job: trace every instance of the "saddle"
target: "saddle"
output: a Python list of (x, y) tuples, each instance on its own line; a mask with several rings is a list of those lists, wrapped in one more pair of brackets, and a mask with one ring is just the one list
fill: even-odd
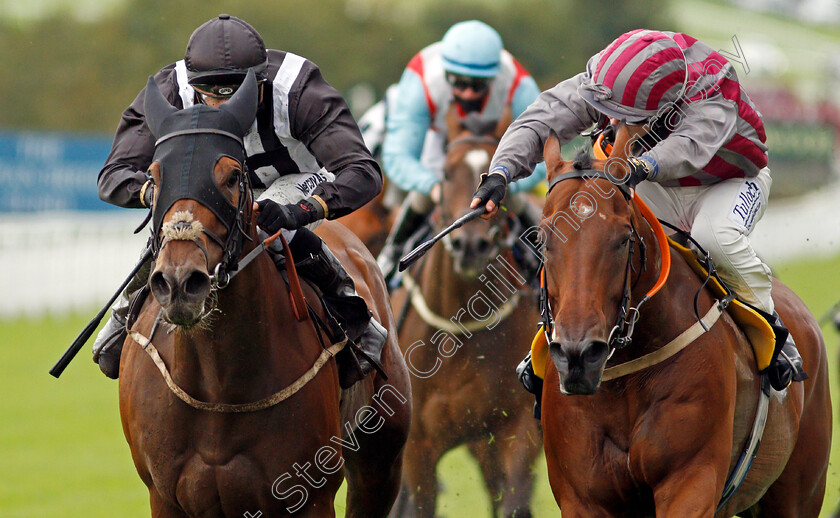
[[(768, 367), (772, 360), (776, 343), (775, 333), (765, 318), (745, 302), (736, 298), (727, 306), (727, 312), (747, 337), (752, 346), (755, 356), (758, 370), (762, 371)], [(669, 237), (668, 239), (671, 249), (681, 255), (688, 264), (701, 280), (709, 279), (707, 286), (716, 298), (724, 297), (728, 291), (720, 282), (716, 276), (709, 276), (707, 268), (701, 263), (694, 251), (686, 247)]]

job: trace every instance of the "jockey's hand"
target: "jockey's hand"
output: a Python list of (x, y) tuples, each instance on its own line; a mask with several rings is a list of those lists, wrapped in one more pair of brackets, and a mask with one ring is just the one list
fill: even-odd
[(474, 197), (470, 205), (470, 209), (474, 209), (485, 203), (487, 213), (483, 217), (490, 217), (497, 211), (501, 201), (505, 196), (507, 184), (507, 180), (504, 173), (482, 173), (480, 182), (474, 194)]
[(647, 180), (651, 172), (651, 168), (649, 162), (643, 159), (636, 157), (630, 157), (626, 160), (629, 167), (629, 177), (626, 182), (626, 186), (635, 190), (636, 186), (643, 181)]
[(269, 199), (265, 199), (254, 203), (254, 209), (257, 213), (257, 225), (272, 236), (281, 229), (295, 230), (324, 217), (324, 210), (318, 202), (310, 199), (306, 199), (294, 204), (281, 205)]
[(141, 202), (144, 207), (151, 207), (154, 199), (155, 185), (152, 179), (148, 179), (141, 188)]
[(429, 195), (431, 199), (435, 204), (439, 204), (441, 200), (442, 189), (440, 181), (439, 183), (434, 184), (431, 189)]

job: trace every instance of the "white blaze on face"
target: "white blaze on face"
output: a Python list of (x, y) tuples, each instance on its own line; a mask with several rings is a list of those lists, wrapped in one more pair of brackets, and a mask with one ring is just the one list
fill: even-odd
[(489, 168), (490, 156), (486, 150), (476, 149), (468, 152), (464, 158), (465, 163), (473, 170), (476, 178)]
[(573, 199), (572, 206), (575, 213), (580, 217), (585, 219), (591, 216), (595, 208), (590, 201), (583, 196), (579, 196)]

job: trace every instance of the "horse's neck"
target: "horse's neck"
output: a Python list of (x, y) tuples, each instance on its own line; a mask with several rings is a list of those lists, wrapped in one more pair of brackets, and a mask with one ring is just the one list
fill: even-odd
[[(634, 334), (634, 341), (645, 345), (646, 352), (662, 346), (673, 338), (662, 331), (674, 329), (677, 334), (685, 330), (696, 321), (694, 306), (694, 295), (701, 287), (701, 282), (687, 263), (678, 254), (671, 252), (671, 268), (667, 282), (651, 299), (642, 306)], [(643, 224), (644, 228), (640, 232), (644, 241), (647, 245), (647, 271), (643, 274), (632, 295), (632, 305), (638, 304), (659, 277), (659, 269), (655, 265), (661, 265), (661, 251), (655, 236), (647, 224)], [(709, 295), (705, 293), (700, 296), (699, 312), (702, 317), (708, 306)]]
[[(199, 384), (209, 391), (221, 394), (231, 389), (236, 390), (257, 380), (264, 375), (277, 375), (269, 369), (259, 368), (271, 363), (278, 353), (277, 331), (282, 322), (294, 322), (289, 303), (288, 290), (278, 274), (272, 261), (267, 254), (261, 254), (231, 281), (226, 288), (217, 292), (217, 305), (206, 326), (176, 335), (175, 346), (175, 371), (185, 377), (199, 376), (192, 381)], [(283, 331), (283, 336), (293, 343), (290, 329)]]

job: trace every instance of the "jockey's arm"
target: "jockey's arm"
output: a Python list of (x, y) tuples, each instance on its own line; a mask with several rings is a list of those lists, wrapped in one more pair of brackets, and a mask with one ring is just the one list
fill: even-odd
[(684, 115), (678, 126), (669, 136), (658, 143), (640, 157), (650, 162), (652, 171), (648, 179), (657, 182), (682, 178), (694, 174), (699, 170), (708, 165), (716, 153), (735, 136), (738, 116), (738, 105), (718, 94), (710, 98), (683, 105), (679, 108)]
[(405, 70), (399, 83), (399, 94), (388, 116), (386, 127), (386, 134), (383, 146), (383, 167), (388, 178), (401, 189), (407, 191), (417, 191), (428, 195), (433, 186), (441, 180), (432, 171), (422, 165), (420, 160), (427, 131), (431, 124), (431, 114), (428, 107), (424, 88), (420, 78), (412, 70)]
[(553, 131), (559, 138), (561, 145), (569, 142), (600, 118), (599, 112), (589, 106), (577, 92), (578, 87), (586, 77), (586, 73), (581, 73), (556, 85), (552, 88), (541, 93), (537, 98), (511, 125), (503, 137), (491, 162), (490, 171), (504, 174), (511, 181), (527, 177), (543, 159), (542, 154), (545, 143)]
[[(536, 100), (540, 93), (540, 91), (535, 81), (531, 76), (527, 76), (520, 82), (515, 91), (511, 103), (511, 107), (514, 120), (518, 117)], [(509, 184), (508, 191), (512, 194), (519, 192), (526, 192), (530, 191), (546, 179), (546, 167), (544, 162), (539, 162), (531, 175)]]
[(319, 69), (314, 68), (305, 79), (306, 83), (297, 101), (291, 99), (289, 109), (292, 135), (303, 143), (326, 170), (335, 174), (335, 181), (321, 183), (312, 193), (326, 203), (326, 219), (334, 219), (350, 213), (374, 198), (382, 190), (382, 179), (379, 166), (366, 147), (358, 126), (341, 94), (325, 81)]
[[(146, 172), (153, 159), (155, 140), (145, 122), (144, 106), (145, 87), (123, 113), (115, 135), (110, 153), (98, 177), (97, 186), (100, 199), (117, 206), (129, 208), (144, 208), (140, 196), (142, 187), (147, 180)], [(162, 93), (170, 103), (180, 108), (181, 102), (177, 92), (177, 85), (173, 87), (174, 77), (174, 65), (170, 65), (159, 71), (155, 77)]]

